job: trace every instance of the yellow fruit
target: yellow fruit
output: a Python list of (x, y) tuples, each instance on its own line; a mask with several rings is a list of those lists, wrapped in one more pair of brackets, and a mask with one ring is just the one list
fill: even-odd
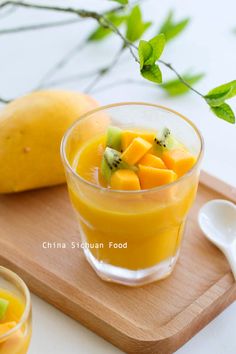
[(196, 158), (187, 151), (185, 151), (181, 149), (173, 149), (175, 150), (165, 151), (162, 156), (162, 157), (167, 167), (175, 171), (179, 177), (183, 175), (192, 168), (196, 161)]
[(166, 167), (162, 159), (152, 154), (148, 153), (149, 154), (144, 155), (142, 159), (139, 162), (139, 164), (148, 166), (157, 168), (161, 168), (166, 169)]
[(116, 171), (112, 174), (110, 185), (112, 189), (121, 190), (140, 190), (140, 186), (139, 179), (135, 172), (131, 170), (125, 169), (121, 169)]
[(156, 133), (152, 132), (140, 131), (131, 131), (127, 130), (122, 132), (122, 139), (121, 144), (123, 152), (130, 144), (133, 140), (134, 138), (139, 137), (147, 141), (152, 144), (153, 144), (154, 140), (156, 136)]
[[(4, 107), (0, 112), (0, 193), (6, 193), (15, 192), (47, 186), (55, 185), (66, 182), (63, 168), (60, 157), (60, 142), (65, 132), (71, 124), (83, 114), (88, 111), (97, 107), (97, 103), (90, 97), (80, 93), (56, 90), (50, 90), (31, 93), (12, 102)], [(94, 128), (91, 123), (87, 127), (87, 131)]]
[(167, 169), (160, 169), (147, 166), (139, 165), (139, 170), (138, 174), (142, 190), (143, 189), (148, 189), (170, 183), (176, 180), (177, 176), (175, 172), (171, 170)]
[(131, 165), (133, 165), (137, 163), (146, 153), (147, 151), (151, 149), (152, 145), (153, 144), (151, 144), (145, 140), (139, 137), (138, 137), (134, 139), (133, 140), (132, 142), (123, 153), (121, 156), (122, 160)]

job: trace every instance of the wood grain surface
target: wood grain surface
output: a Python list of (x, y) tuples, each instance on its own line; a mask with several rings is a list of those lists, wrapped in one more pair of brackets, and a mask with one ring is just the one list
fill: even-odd
[[(130, 288), (101, 281), (85, 260), (81, 249), (71, 249), (70, 242), (79, 242), (79, 234), (73, 212), (69, 202), (66, 187), (62, 186), (0, 197), (0, 264), (14, 270), (25, 280), (32, 291), (64, 312), (128, 353), (159, 354), (170, 354), (176, 350), (209, 322), (236, 298), (236, 286), (226, 260), (221, 252), (202, 235), (197, 223), (198, 210), (206, 201), (217, 198), (236, 200), (236, 189), (202, 172), (197, 199), (191, 211), (179, 260), (173, 273), (169, 278), (140, 288)], [(65, 242), (68, 247), (64, 249), (43, 249), (43, 242)]]

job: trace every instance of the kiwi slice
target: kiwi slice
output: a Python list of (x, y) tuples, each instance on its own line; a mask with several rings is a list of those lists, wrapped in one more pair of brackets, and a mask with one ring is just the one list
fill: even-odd
[(107, 182), (109, 182), (112, 174), (114, 172), (118, 169), (130, 169), (136, 172), (137, 171), (137, 167), (136, 166), (132, 166), (123, 161), (121, 157), (121, 153), (118, 151), (107, 146), (104, 152), (101, 164), (101, 173)]
[(7, 311), (9, 305), (9, 301), (5, 299), (1, 298), (0, 299), (0, 319), (1, 321), (4, 317)]
[(106, 146), (107, 146), (118, 151), (122, 150), (121, 149), (121, 144), (122, 130), (119, 128), (114, 126), (110, 126), (107, 131), (107, 135)]
[(172, 135), (170, 129), (168, 128), (164, 128), (156, 137), (154, 140), (154, 146), (156, 151), (161, 153), (166, 150), (171, 150), (175, 148), (182, 147), (181, 143)]

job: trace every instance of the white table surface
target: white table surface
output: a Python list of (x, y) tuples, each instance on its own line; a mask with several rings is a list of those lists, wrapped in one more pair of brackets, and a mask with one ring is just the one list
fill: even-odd
[[(154, 21), (157, 28), (169, 9), (174, 8), (178, 19), (188, 15), (193, 19), (187, 31), (166, 48), (164, 58), (173, 64), (181, 72), (190, 69), (207, 73), (206, 77), (197, 86), (203, 93), (220, 84), (235, 79), (236, 73), (235, 59), (236, 51), (236, 35), (231, 32), (236, 26), (236, 0), (212, 1), (168, 0), (162, 1), (150, 0), (145, 2), (145, 17)], [(60, 28), (14, 35), (0, 36), (0, 96), (15, 97), (28, 91), (35, 87), (42, 76), (64, 53), (85, 37), (86, 31), (94, 25), (93, 20), (84, 25), (78, 24)], [(160, 90), (142, 86), (124, 85), (94, 94), (101, 104), (123, 101), (145, 101), (163, 104), (179, 111), (195, 122), (203, 133), (206, 143), (206, 150), (203, 166), (205, 170), (229, 183), (236, 185), (236, 168), (235, 164), (236, 148), (236, 127), (214, 117), (205, 103), (198, 97), (192, 94), (176, 98), (166, 97)], [(106, 354), (121, 353), (121, 351), (43, 301), (33, 294), (33, 336), (29, 354)], [(235, 302), (179, 350), (177, 354), (236, 354), (236, 304)], [(58, 77), (72, 74), (103, 66), (103, 62), (110, 63), (120, 40), (113, 37), (100, 45), (91, 45), (83, 52), (78, 54), (67, 67), (62, 70)], [(0, 28), (10, 27), (22, 24), (65, 18), (65, 15), (52, 14), (41, 12), (19, 10), (0, 22)], [(121, 63), (101, 85), (127, 77), (127, 73), (138, 80), (138, 71), (128, 53), (122, 58)], [(79, 1), (74, 0), (73, 5), (92, 9), (95, 4), (98, 11), (111, 3), (105, 0)], [(60, 87), (82, 90), (84, 83), (78, 81)], [(164, 71), (164, 77), (170, 77), (170, 72)], [(232, 107), (236, 110), (236, 103), (232, 100)], [(69, 2), (62, 0), (56, 3), (64, 4)]]

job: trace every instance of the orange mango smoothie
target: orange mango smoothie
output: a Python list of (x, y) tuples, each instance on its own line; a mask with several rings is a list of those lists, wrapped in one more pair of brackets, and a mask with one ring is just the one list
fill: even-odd
[[(72, 183), (68, 182), (70, 198), (75, 209), (83, 239), (88, 244), (89, 250), (97, 261), (109, 265), (134, 271), (150, 268), (162, 262), (171, 262), (177, 256), (180, 246), (184, 229), (186, 217), (195, 197), (198, 181), (197, 173), (181, 178), (195, 163), (196, 157), (191, 156), (183, 146), (174, 149), (175, 153), (169, 154), (167, 150), (155, 149), (154, 142), (156, 132), (140, 131), (139, 133), (130, 131), (125, 133), (119, 152), (120, 160), (125, 161), (122, 168), (117, 170), (116, 161), (108, 183), (107, 176), (107, 170), (101, 168), (107, 141), (107, 134), (100, 135), (90, 139), (80, 147), (79, 151), (75, 150), (72, 168), (81, 178), (90, 183), (81, 183), (79, 187)], [(104, 161), (110, 164), (110, 154)], [(129, 169), (126, 164), (134, 166)]]
[[(21, 299), (9, 291), (0, 288), (0, 311), (3, 303), (7, 303), (7, 306), (4, 310), (0, 319), (0, 354), (26, 354), (29, 345), (31, 334), (31, 324), (27, 323), (23, 325), (18, 329), (15, 332), (14, 329), (20, 321), (25, 309), (25, 305)], [(7, 332), (13, 330), (12, 334)], [(3, 336), (6, 335), (6, 337)]]

